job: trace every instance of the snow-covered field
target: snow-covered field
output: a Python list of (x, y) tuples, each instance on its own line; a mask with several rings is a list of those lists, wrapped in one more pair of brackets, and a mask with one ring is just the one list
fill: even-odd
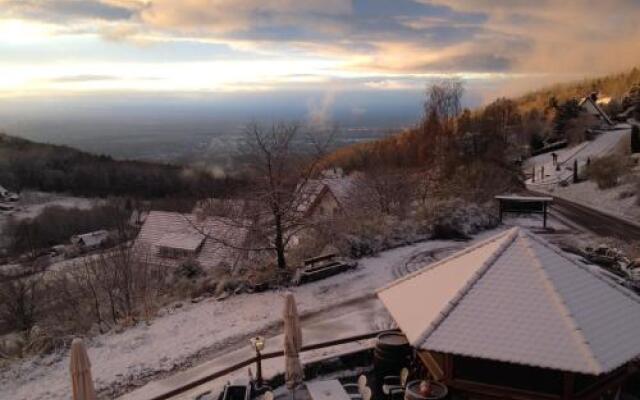
[(34, 191), (26, 191), (21, 193), (21, 198), (17, 205), (18, 210), (12, 214), (16, 218), (21, 219), (32, 218), (40, 214), (45, 207), (50, 206), (57, 206), (65, 208), (70, 208), (89, 209), (95, 206), (101, 200), (97, 199), (84, 198), (54, 193), (49, 193)]
[[(149, 325), (142, 323), (121, 333), (109, 333), (88, 339), (88, 352), (92, 361), (94, 378), (99, 389), (127, 386), (134, 381), (145, 382), (145, 378), (181, 367), (188, 367), (196, 360), (201, 360), (203, 354), (213, 354), (219, 350), (226, 350), (236, 342), (255, 332), (268, 330), (278, 325), (283, 292), (267, 292), (258, 294), (246, 294), (232, 297), (221, 302), (210, 299), (197, 304), (186, 303), (182, 308), (168, 310), (164, 315), (153, 320)], [(360, 260), (360, 267), (353, 272), (341, 274), (321, 281), (292, 289), (302, 314), (328, 309), (340, 316), (340, 304), (352, 300), (369, 296), (378, 288), (396, 278), (398, 267), (422, 252), (446, 248), (450, 251), (468, 244), (448, 241), (428, 241), (383, 252), (378, 256)], [(17, 361), (0, 371), (0, 386), (3, 399), (27, 400), (44, 399), (69, 399), (68, 356), (65, 352), (46, 356)], [(474, 240), (484, 238), (496, 231), (488, 231), (477, 236)]]
[(6, 245), (5, 228), (9, 215), (16, 219), (26, 219), (35, 217), (40, 214), (45, 207), (50, 206), (59, 206), (65, 208), (70, 208), (89, 209), (93, 207), (101, 201), (100, 199), (92, 199), (76, 197), (60, 194), (35, 191), (23, 191), (19, 202), (15, 203), (16, 210), (10, 213), (0, 212), (0, 248)]

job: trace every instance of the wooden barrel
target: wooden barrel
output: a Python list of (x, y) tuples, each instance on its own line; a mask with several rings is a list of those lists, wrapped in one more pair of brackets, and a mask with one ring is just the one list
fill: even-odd
[(374, 349), (374, 364), (375, 372), (378, 378), (391, 375), (398, 376), (402, 367), (407, 367), (412, 353), (412, 349), (407, 339), (402, 333), (396, 331), (382, 332), (377, 338), (376, 345)]

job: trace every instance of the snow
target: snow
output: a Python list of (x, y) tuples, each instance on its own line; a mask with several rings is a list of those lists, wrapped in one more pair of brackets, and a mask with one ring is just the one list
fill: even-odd
[(571, 184), (565, 187), (558, 186), (546, 188), (537, 189), (574, 202), (595, 208), (616, 216), (629, 219), (633, 221), (640, 222), (640, 209), (636, 195), (637, 191), (637, 184), (634, 182), (623, 183), (615, 187), (604, 190), (599, 189), (594, 181), (585, 181), (575, 184)]
[(89, 209), (95, 206), (99, 199), (93, 199), (77, 197), (62, 194), (33, 191), (26, 191), (21, 193), (21, 199), (17, 206), (21, 209), (13, 214), (14, 217), (20, 219), (32, 218), (37, 216), (43, 211), (45, 207), (52, 206), (57, 206), (65, 208), (70, 208)]
[[(93, 367), (93, 373), (98, 390), (124, 384), (163, 371), (172, 371), (178, 366), (188, 366), (200, 355), (223, 349), (255, 332), (262, 332), (279, 326), (283, 292), (264, 292), (266, 293), (237, 295), (220, 302), (210, 299), (198, 304), (187, 303), (179, 309), (172, 309), (165, 315), (157, 318), (149, 324), (141, 323), (121, 333), (110, 333), (87, 339), (88, 351)], [(377, 256), (360, 260), (360, 265), (355, 271), (338, 275), (324, 280), (290, 289), (295, 295), (299, 310), (303, 315), (329, 309), (340, 316), (340, 306), (359, 299), (366, 299), (378, 288), (397, 278), (398, 265), (420, 253), (441, 249), (451, 252), (468, 244), (450, 241), (427, 241), (382, 252)], [(5, 398), (17, 400), (53, 399), (68, 399), (68, 357), (66, 352), (40, 357), (36, 357), (14, 362), (10, 367), (0, 370), (0, 385)], [(475, 240), (495, 234), (494, 230), (481, 233)], [(333, 339), (335, 331), (326, 332)]]
[[(640, 208), (637, 203), (636, 190), (636, 183), (633, 178), (628, 179), (617, 186), (606, 190), (599, 189), (594, 181), (585, 181), (577, 183), (572, 183), (573, 171), (567, 168), (573, 168), (574, 160), (578, 160), (580, 170), (585, 167), (587, 160), (615, 153), (625, 138), (629, 137), (630, 131), (628, 125), (624, 124), (615, 130), (603, 132), (590, 142), (584, 142), (571, 148), (556, 151), (561, 168), (558, 172), (552, 164), (552, 157), (549, 153), (536, 156), (528, 160), (524, 172), (530, 172), (534, 165), (536, 169), (536, 182), (529, 179), (526, 182), (528, 188), (536, 192), (547, 193), (580, 204), (594, 208), (615, 216), (640, 222)], [(545, 170), (545, 179), (540, 181), (540, 169), (543, 165)], [(564, 187), (558, 183), (565, 181), (569, 184)]]
[(60, 194), (35, 191), (23, 191), (19, 202), (13, 203), (17, 209), (9, 213), (4, 213), (0, 212), (0, 250), (5, 244), (8, 238), (4, 237), (4, 227), (8, 220), (9, 215), (18, 220), (32, 218), (37, 216), (48, 206), (59, 206), (65, 208), (91, 209), (102, 200), (76, 197)]
[[(561, 181), (570, 180), (573, 174), (572, 168), (574, 164), (574, 160), (578, 160), (578, 165), (581, 170), (586, 164), (588, 159), (593, 159), (610, 154), (614, 151), (622, 140), (630, 135), (630, 128), (625, 124), (617, 129), (600, 133), (593, 141), (587, 141), (573, 147), (554, 151), (558, 156), (558, 161), (562, 167), (557, 171), (552, 159), (552, 152), (538, 155), (529, 159), (524, 167), (524, 171), (530, 173), (534, 167), (536, 172), (535, 183), (530, 178), (526, 182), (527, 185), (536, 190), (543, 189), (551, 185), (555, 185)], [(545, 177), (541, 181), (540, 176), (542, 166), (544, 167)]]

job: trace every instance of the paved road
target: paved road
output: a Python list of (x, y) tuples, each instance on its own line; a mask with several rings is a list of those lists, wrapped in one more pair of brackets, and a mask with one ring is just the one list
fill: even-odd
[[(550, 211), (554, 212), (576, 224), (600, 236), (617, 238), (627, 242), (640, 241), (640, 226), (624, 219), (600, 212), (596, 210), (558, 197), (552, 196), (554, 201)], [(532, 195), (540, 195), (549, 196), (548, 194), (530, 191)]]

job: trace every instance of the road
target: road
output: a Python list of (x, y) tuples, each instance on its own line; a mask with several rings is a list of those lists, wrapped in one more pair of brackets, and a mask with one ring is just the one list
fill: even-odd
[[(608, 237), (613, 237), (627, 242), (640, 241), (640, 226), (622, 218), (607, 214), (583, 205), (578, 204), (559, 197), (552, 196), (554, 201), (550, 211), (599, 236)], [(531, 191), (529, 192), (533, 195), (549, 196), (550, 194)]]

